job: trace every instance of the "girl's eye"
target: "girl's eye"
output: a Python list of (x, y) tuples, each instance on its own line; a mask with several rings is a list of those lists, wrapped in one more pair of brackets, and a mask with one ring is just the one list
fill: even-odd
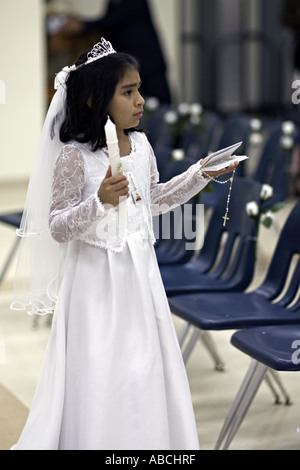
[(132, 94), (132, 90), (129, 90), (124, 93), (126, 97), (127, 96), (130, 96)]

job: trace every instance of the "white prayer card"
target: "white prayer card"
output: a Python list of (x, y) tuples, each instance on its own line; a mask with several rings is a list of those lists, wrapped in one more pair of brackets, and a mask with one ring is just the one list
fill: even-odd
[(239, 142), (230, 146), (219, 150), (211, 154), (204, 158), (200, 168), (210, 171), (218, 171), (224, 168), (237, 161), (242, 161), (249, 158), (248, 156), (244, 155), (233, 155), (233, 153), (243, 142)]

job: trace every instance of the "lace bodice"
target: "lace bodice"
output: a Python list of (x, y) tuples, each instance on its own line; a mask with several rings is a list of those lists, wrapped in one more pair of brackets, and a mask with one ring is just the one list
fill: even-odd
[[(50, 228), (53, 238), (59, 242), (66, 242), (77, 239), (82, 240), (87, 243), (120, 252), (125, 245), (127, 237), (139, 235), (154, 238), (152, 222), (152, 215), (158, 215), (186, 202), (201, 190), (207, 184), (207, 180), (203, 177), (198, 163), (191, 166), (187, 171), (165, 183), (159, 183), (159, 176), (153, 151), (144, 133), (134, 132), (131, 136), (131, 154), (122, 158), (123, 172), (129, 180), (129, 188), (131, 196), (127, 199), (128, 223), (127, 230), (122, 233), (118, 232), (118, 208), (105, 207), (98, 198), (98, 190), (108, 168), (109, 162), (108, 152), (104, 149), (93, 152), (85, 145), (76, 142), (65, 145), (59, 153), (54, 170), (50, 214)], [(136, 201), (136, 192), (140, 196), (140, 200)]]

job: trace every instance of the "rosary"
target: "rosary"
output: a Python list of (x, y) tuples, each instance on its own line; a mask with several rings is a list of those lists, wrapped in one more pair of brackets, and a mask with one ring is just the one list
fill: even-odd
[(231, 194), (233, 183), (234, 176), (235, 172), (235, 169), (234, 169), (231, 177), (224, 181), (220, 181), (208, 175), (203, 172), (204, 175), (208, 177), (213, 181), (219, 184), (225, 184), (229, 182), (230, 180), (230, 185), (228, 194), (227, 199), (225, 214), (222, 218), (223, 218), (223, 226), (225, 227), (228, 219), (229, 220), (230, 220), (228, 216), (229, 206)]

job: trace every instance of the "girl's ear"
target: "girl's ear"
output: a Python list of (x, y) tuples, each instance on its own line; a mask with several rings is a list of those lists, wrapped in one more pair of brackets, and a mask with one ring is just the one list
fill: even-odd
[(87, 106), (90, 108), (94, 107), (92, 105), (92, 97), (89, 97), (87, 101)]

